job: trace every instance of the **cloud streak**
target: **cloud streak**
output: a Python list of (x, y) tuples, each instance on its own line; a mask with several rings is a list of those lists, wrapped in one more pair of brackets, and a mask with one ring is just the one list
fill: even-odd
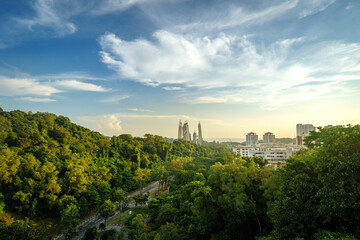
[(103, 87), (99, 85), (97, 85), (90, 83), (83, 82), (76, 80), (58, 80), (53, 83), (53, 85), (63, 89), (74, 90), (83, 91), (102, 92), (107, 92), (111, 90)]
[(20, 100), (28, 102), (34, 102), (38, 103), (45, 102), (52, 102), (56, 101), (55, 99), (47, 98), (41, 98), (27, 97), (23, 97), (21, 98), (20, 99)]
[(55, 99), (49, 98), (39, 98), (39, 96), (48, 97), (66, 92), (73, 91), (103, 92), (108, 92), (112, 89), (102, 87), (102, 86), (77, 80), (51, 80), (54, 79), (60, 79), (61, 74), (55, 78), (55, 74), (53, 77), (35, 76), (30, 76), (25, 73), (18, 72), (19, 77), (11, 77), (0, 75), (0, 96), (6, 96), (10, 97), (15, 96), (23, 96), (20, 100), (24, 101), (35, 102), (50, 102), (55, 101)]
[(11, 78), (4, 76), (0, 76), (0, 95), (3, 96), (10, 96), (29, 95), (46, 96), (50, 96), (54, 94), (62, 92), (62, 90), (58, 89), (50, 84), (50, 83), (45, 82), (41, 82), (33, 78)]
[(107, 14), (115, 12), (121, 12), (135, 5), (160, 0), (104, 0), (100, 1), (96, 0), (65, 0), (61, 1), (53, 0), (36, 0), (30, 4), (35, 12), (34, 16), (29, 18), (15, 18), (15, 21), (21, 25), (27, 26), (31, 31), (35, 31), (35, 28), (42, 27), (53, 29), (58, 36), (63, 36), (72, 34), (78, 31), (78, 28), (75, 24), (72, 19), (78, 16), (95, 16)]
[(77, 27), (72, 23), (68, 21), (63, 17), (59, 14), (54, 6), (56, 5), (56, 1), (52, 0), (38, 0), (34, 2), (33, 7), (36, 13), (33, 18), (25, 19), (18, 18), (16, 21), (21, 24), (26, 25), (29, 29), (33, 30), (33, 28), (38, 26), (52, 28), (61, 36), (74, 33), (77, 31)]
[(155, 111), (147, 109), (132, 108), (127, 109), (130, 111), (137, 112), (147, 112), (151, 113)]
[(129, 95), (116, 95), (118, 96), (113, 96), (100, 100), (100, 102), (105, 103), (117, 103), (121, 101), (130, 97)]

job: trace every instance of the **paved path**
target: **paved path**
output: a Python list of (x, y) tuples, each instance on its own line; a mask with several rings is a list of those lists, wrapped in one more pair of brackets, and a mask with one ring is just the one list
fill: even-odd
[[(98, 216), (92, 216), (83, 221), (78, 225), (79, 233), (78, 235), (73, 237), (72, 240), (79, 240), (83, 237), (86, 230), (90, 227), (95, 226), (99, 228), (100, 223), (104, 222), (105, 218)], [(142, 192), (144, 193), (151, 192), (159, 187), (159, 183), (160, 182), (156, 181), (143, 188)], [(54, 240), (65, 240), (65, 236), (61, 234), (61, 235), (51, 238)], [(136, 195), (137, 195), (141, 192), (138, 190), (128, 195), (128, 198), (131, 199)], [(119, 228), (118, 230), (122, 229), (121, 228), (120, 226), (115, 226), (113, 225), (108, 227), (115, 229)], [(135, 203), (130, 203), (128, 207), (131, 208), (135, 207)], [(116, 211), (115, 214), (117, 214), (121, 211)]]

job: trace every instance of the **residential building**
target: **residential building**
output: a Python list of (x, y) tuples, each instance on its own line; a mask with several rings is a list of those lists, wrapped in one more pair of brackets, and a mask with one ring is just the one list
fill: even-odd
[(311, 124), (297, 124), (296, 127), (296, 141), (297, 145), (301, 145), (305, 144), (303, 142), (305, 139), (305, 137), (309, 136), (311, 131), (315, 131), (315, 127)]
[(269, 132), (268, 132), (264, 134), (263, 137), (263, 142), (266, 143), (275, 143), (275, 135), (273, 133)]
[(252, 132), (251, 132), (247, 134), (246, 137), (246, 144), (247, 146), (251, 146), (257, 144), (258, 142), (258, 135), (256, 133)]

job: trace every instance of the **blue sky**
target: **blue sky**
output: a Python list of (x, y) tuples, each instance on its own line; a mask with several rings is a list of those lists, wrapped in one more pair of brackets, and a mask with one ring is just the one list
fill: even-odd
[(127, 133), (139, 136), (149, 133), (176, 138), (178, 121), (189, 121), (191, 131), (196, 130), (197, 122), (201, 120), (204, 138), (225, 137), (243, 138), (247, 132), (253, 131), (261, 135), (269, 130), (279, 137), (294, 137), (296, 123), (311, 123), (317, 126), (343, 124), (359, 124), (360, 114), (360, 2), (356, 0), (246, 0), (242, 1), (210, 0), (56, 0), (0, 0), (0, 106), (5, 110), (14, 110), (50, 112), (70, 117), (72, 121), (110, 136)]

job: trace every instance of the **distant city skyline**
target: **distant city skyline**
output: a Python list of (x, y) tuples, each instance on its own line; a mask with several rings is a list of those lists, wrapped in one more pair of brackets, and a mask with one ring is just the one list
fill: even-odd
[(18, 1), (0, 1), (0, 107), (7, 111), (15, 110), (49, 112), (69, 117), (75, 123), (110, 136), (127, 133), (138, 137), (148, 133), (177, 139), (177, 129), (179, 118), (189, 123), (191, 135), (200, 121), (204, 130), (202, 138), (244, 138), (248, 132), (253, 131), (261, 136), (270, 130), (278, 138), (296, 138), (296, 123), (310, 123), (316, 126), (358, 124), (360, 117), (360, 28), (356, 26), (360, 21), (360, 1), (354, 0), (277, 0), (241, 1), (193, 0), (186, 1), (140, 0), (131, 1), (123, 0), (75, 0), (71, 1), (17, 0)]

